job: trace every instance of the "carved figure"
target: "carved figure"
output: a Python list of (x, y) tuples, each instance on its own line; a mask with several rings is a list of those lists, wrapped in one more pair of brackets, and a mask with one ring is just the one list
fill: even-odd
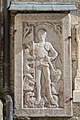
[[(24, 65), (23, 74), (23, 87), (24, 95), (23, 93), (24, 100), (23, 98), (24, 103), (24, 107), (30, 108), (34, 108), (55, 107), (59, 107), (58, 102), (58, 94), (56, 90), (55, 86), (59, 79), (60, 79), (61, 73), (60, 69), (56, 69), (53, 67), (52, 60), (55, 60), (58, 55), (57, 51), (54, 48), (50, 42), (46, 42), (47, 32), (44, 28), (39, 29), (37, 34), (38, 40), (40, 42), (36, 43), (34, 42), (36, 41), (32, 41), (31, 37), (29, 37), (29, 35), (32, 36), (32, 27), (29, 28), (29, 30), (27, 26), (26, 29), (24, 31), (24, 42), (23, 46), (24, 50), (24, 62), (23, 67)], [(52, 56), (49, 56), (49, 55), (50, 51), (51, 53)]]
[[(50, 75), (50, 71), (49, 67), (53, 67), (52, 68), (55, 73), (55, 70), (53, 66), (52, 65), (51, 61), (55, 59), (56, 59), (56, 58), (58, 55), (57, 51), (56, 51), (50, 42), (45, 42), (47, 34), (47, 31), (44, 29), (42, 28), (38, 30), (38, 38), (39, 42), (38, 43), (34, 43), (34, 48), (35, 52), (34, 52), (36, 57), (35, 60), (35, 71), (36, 87), (36, 93), (37, 97), (36, 95), (37, 100), (37, 104), (39, 104), (42, 99), (41, 93), (42, 85), (41, 87), (41, 82), (42, 78), (41, 77), (43, 73), (44, 77), (44, 81), (45, 85), (44, 83), (45, 94), (44, 99), (46, 98), (46, 102), (47, 101), (51, 104), (57, 107), (58, 107), (58, 102), (57, 98), (54, 99), (52, 94), (51, 81)], [(49, 56), (49, 52), (53, 53), (52, 54), (52, 57)]]

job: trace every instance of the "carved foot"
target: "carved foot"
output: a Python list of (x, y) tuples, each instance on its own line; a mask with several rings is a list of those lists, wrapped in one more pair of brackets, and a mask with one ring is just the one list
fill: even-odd
[(53, 106), (57, 108), (59, 107), (58, 103), (52, 98), (51, 97), (50, 102), (52, 105)]
[(43, 98), (42, 97), (40, 101), (36, 101), (35, 104), (36, 107), (40, 108), (44, 108), (44, 106), (45, 102)]

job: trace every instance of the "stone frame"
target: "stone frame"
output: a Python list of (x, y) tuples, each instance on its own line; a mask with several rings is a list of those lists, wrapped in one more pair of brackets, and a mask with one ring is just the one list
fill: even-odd
[[(64, 56), (63, 54), (64, 58), (63, 57), (64, 65), (64, 69), (63, 67), (64, 71), (64, 108), (44, 108), (46, 109), (40, 108), (31, 108), (23, 109), (22, 104), (22, 83), (23, 85), (22, 80), (23, 79), (22, 76), (23, 72), (22, 74), (23, 69), (22, 65), (23, 63), (23, 59), (22, 42), (22, 33), (21, 35), (22, 31), (22, 22), (27, 20), (25, 19), (27, 19), (26, 14), (19, 14), (15, 16), (15, 23), (14, 30), (16, 30), (14, 38), (15, 39), (14, 42), (14, 74), (15, 72), (14, 77), (14, 99), (15, 107), (15, 111), (14, 111), (16, 116), (21, 116), (26, 117), (24, 116), (33, 117), (46, 117), (44, 116), (53, 117), (71, 117), (73, 113), (72, 110), (72, 74), (71, 57), (71, 21), (70, 14), (68, 13), (63, 13), (59, 14), (59, 16), (60, 18), (60, 14), (62, 16), (64, 16), (62, 20), (63, 26), (62, 35), (63, 33), (63, 40)], [(58, 15), (58, 13), (51, 13), (55, 15), (55, 14)], [(55, 17), (54, 18), (55, 20)]]

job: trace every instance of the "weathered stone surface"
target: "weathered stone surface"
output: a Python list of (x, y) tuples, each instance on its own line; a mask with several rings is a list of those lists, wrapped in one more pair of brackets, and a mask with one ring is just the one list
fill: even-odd
[[(16, 30), (15, 37), (15, 63), (15, 76), (14, 80), (15, 100), (15, 114), (18, 116), (32, 116), (36, 117), (41, 116), (72, 116), (72, 107), (70, 99), (72, 97), (71, 92), (71, 77), (72, 79), (71, 73), (72, 75), (71, 66), (71, 42), (69, 37), (71, 34), (71, 30), (70, 25), (71, 27), (71, 21), (70, 14), (61, 14), (55, 13), (57, 14), (52, 13), (54, 14), (29, 14), (17, 15), (15, 18), (15, 32)], [(50, 75), (51, 83), (52, 85), (52, 78), (53, 80), (54, 85), (51, 91), (55, 91), (55, 93), (53, 97), (56, 102), (57, 103), (53, 105), (50, 89), (51, 89), (49, 83), (47, 84), (47, 88), (49, 87), (48, 91), (47, 89), (48, 94), (47, 96), (46, 91), (44, 91), (46, 84), (42, 83), (39, 84), (39, 87), (41, 87), (41, 98), (38, 91), (39, 99), (37, 96), (37, 85), (36, 87), (37, 82), (35, 78), (36, 76), (37, 78), (35, 71), (36, 70), (35, 57), (37, 57), (34, 51), (35, 49), (35, 45), (39, 45), (37, 37), (37, 33), (40, 29), (44, 29), (46, 30), (48, 35), (47, 34), (46, 42), (49, 50), (49, 48), (48, 43), (51, 47), (51, 43), (55, 50), (58, 54), (57, 59), (56, 61), (56, 57), (54, 57), (53, 62), (47, 63), (46, 64), (47, 65), (46, 69), (47, 69), (49, 64), (50, 66), (50, 71), (48, 72), (51, 72), (53, 67), (53, 73), (54, 74)], [(58, 79), (55, 73), (59, 74), (59, 71), (61, 71)], [(48, 103), (47, 104), (44, 98), (44, 97), (47, 98)], [(42, 66), (45, 66), (45, 63), (46, 62), (42, 62)], [(39, 54), (38, 52), (38, 56), (42, 55), (41, 51)], [(37, 103), (37, 99), (40, 100), (40, 103)], [(43, 72), (44, 76), (48, 74)], [(41, 82), (42, 80), (44, 81), (45, 80), (41, 77)], [(51, 53), (49, 57), (52, 57)], [(55, 95), (58, 94), (58, 97)], [(59, 106), (54, 106), (54, 105), (58, 105)], [(40, 63), (40, 58), (39, 61)]]
[(0, 120), (3, 120), (3, 105), (1, 101), (0, 102)]
[(73, 102), (80, 102), (80, 90), (74, 90), (73, 93)]
[[(76, 52), (77, 54), (76, 48), (77, 50), (77, 45), (75, 33), (75, 30), (74, 25), (73, 28), (74, 30), (72, 30), (72, 62), (73, 72), (72, 70), (73, 74), (72, 73), (73, 77), (73, 89), (74, 87), (74, 79), (76, 75), (77, 69), (76, 71), (77, 67), (77, 56)], [(58, 117), (57, 119), (57, 117), (53, 118), (48, 118), (48, 120), (54, 120), (52, 119), (57, 120), (80, 120), (80, 103), (73, 103), (73, 111), (74, 109), (73, 113), (73, 117), (69, 118), (64, 117), (66, 118), (61, 117), (63, 118)], [(12, 66), (11, 64), (11, 69), (13, 69), (11, 79), (10, 78), (11, 82), (10, 85), (11, 83), (10, 87), (13, 88), (14, 85), (13, 80), (14, 73), (13, 64), (14, 64), (13, 55), (14, 51), (13, 53), (12, 49), (14, 49), (14, 44), (13, 37), (14, 33), (13, 32), (11, 36), (10, 34), (11, 38), (12, 46), (11, 47), (11, 58), (12, 56), (11, 62), (13, 62)], [(71, 2), (71, 1), (79, 4), (80, 4), (80, 1), (78, 0), (34, 0), (37, 1), (42, 1), (40, 2), (45, 1), (55, 1), (60, 2), (58, 1), (62, 2), (60, 1), (68, 2), (66, 1)], [(74, 12), (70, 13), (73, 14), (74, 17), (77, 16), (79, 17), (79, 25), (80, 23), (80, 10), (78, 9), (75, 14)], [(26, 1), (24, 2), (28, 1), (28, 2), (32, 1), (33, 3), (33, 0), (12, 0), (15, 1), (24, 1), (22, 2)], [(38, 120), (38, 119), (41, 120), (45, 120), (46, 119), (47, 120), (47, 117), (43, 118), (35, 118)], [(0, 80), (0, 81), (0, 86), (3, 82), (4, 81)], [(74, 21), (76, 22), (73, 21), (73, 23), (77, 24), (76, 23), (78, 22)], [(11, 23), (11, 26), (15, 25), (13, 24), (15, 23)], [(21, 117), (18, 119), (16, 120), (21, 120)], [(13, 17), (12, 17), (11, 21), (13, 21)], [(34, 120), (36, 119), (34, 118), (30, 118)], [(1, 71), (3, 71), (2, 68), (1, 66)], [(2, 78), (2, 76), (1, 77), (0, 79), (3, 79)], [(23, 119), (26, 120), (26, 119), (27, 118)], [(2, 47), (2, 44), (1, 45)]]
[[(35, 2), (70, 2), (70, 0), (35, 0)], [(23, 2), (27, 2), (25, 1), (30, 2), (34, 2), (31, 0), (20, 0)], [(19, 0), (13, 0), (13, 1), (17, 2), (15, 1), (19, 2)], [(75, 1), (76, 0), (74, 0), (74, 1)]]
[(77, 56), (78, 61), (77, 72), (77, 74), (75, 78), (75, 85), (74, 83), (75, 87), (74, 85), (75, 90), (73, 92), (73, 102), (80, 102), (80, 28), (79, 24), (75, 27), (76, 31), (76, 35), (78, 46), (77, 54), (78, 58)]
[[(48, 117), (44, 118), (47, 120), (80, 120), (80, 117), (79, 117), (73, 116), (75, 117), (67, 118), (62, 118), (58, 117), (60, 118), (56, 117), (55, 119), (55, 117), (51, 118), (46, 118)], [(35, 119), (38, 120), (43, 120), (45, 119), (43, 118), (37, 118)], [(34, 120), (35, 118), (31, 118), (31, 120)]]
[(3, 33), (1, 32), (3, 32), (2, 25), (2, 2), (0, 0), (0, 91), (2, 89), (3, 81), (3, 42), (2, 37)]
[(58, 2), (11, 2), (11, 6), (10, 6), (9, 10), (16, 11), (25, 11), (23, 10), (28, 11), (65, 11), (76, 10), (76, 8), (74, 4), (70, 3), (66, 3), (62, 2), (64, 3)]
[(79, 117), (80, 119), (80, 111), (79, 113), (80, 109), (80, 103), (78, 102), (79, 103), (74, 103), (73, 108), (74, 116), (78, 118)]

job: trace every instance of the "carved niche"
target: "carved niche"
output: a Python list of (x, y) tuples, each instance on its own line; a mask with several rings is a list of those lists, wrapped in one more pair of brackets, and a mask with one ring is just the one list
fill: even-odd
[(71, 42), (69, 37), (71, 33), (70, 32), (70, 15), (66, 14), (61, 14), (63, 15), (57, 14), (48, 14), (48, 17), (45, 13), (40, 16), (40, 14), (30, 15), (31, 14), (24, 15), (26, 14), (22, 15), (17, 15), (15, 18), (15, 29), (17, 30), (15, 34), (15, 63), (15, 80), (14, 78), (15, 84), (15, 89), (14, 87), (15, 93), (15, 111), (16, 115), (25, 116), (43, 116), (47, 115), (48, 116), (71, 116), (72, 114), (72, 110), (70, 98), (71, 98)]

